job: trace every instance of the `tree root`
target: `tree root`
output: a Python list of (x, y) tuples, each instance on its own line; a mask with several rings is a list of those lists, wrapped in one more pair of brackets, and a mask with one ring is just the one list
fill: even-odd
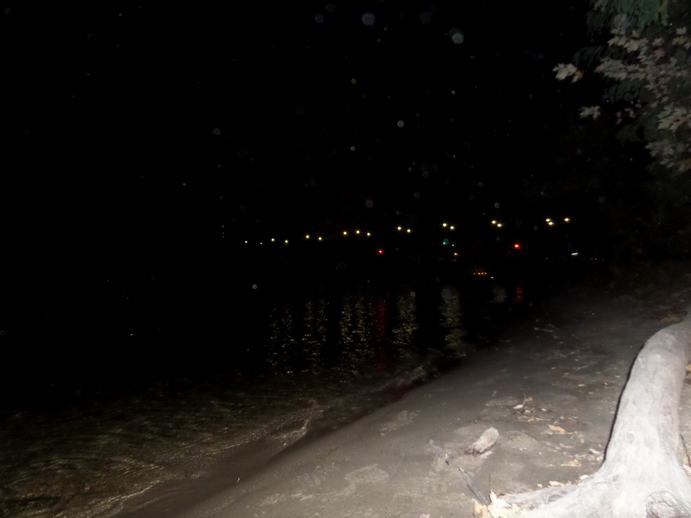
[(683, 451), (679, 431), (678, 405), (686, 366), (691, 356), (691, 321), (688, 317), (685, 321), (660, 330), (648, 340), (637, 356), (619, 402), (618, 410), (602, 466), (595, 474), (578, 484), (543, 489), (531, 492), (504, 496), (494, 499), (488, 510), (494, 518), (691, 518), (691, 482), (682, 468)]

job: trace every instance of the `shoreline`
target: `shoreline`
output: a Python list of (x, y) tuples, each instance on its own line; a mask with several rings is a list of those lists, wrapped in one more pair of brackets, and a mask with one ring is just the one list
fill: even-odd
[[(193, 508), (223, 492), (223, 485), (235, 486), (239, 477), (242, 484), (261, 474), (263, 469), (271, 469), (272, 465), (319, 440), (396, 403), (413, 391), (420, 389), (459, 369), (459, 365), (473, 364), (478, 356), (494, 352), (502, 347), (496, 340), (486, 343), (470, 341), (467, 345), (471, 348), (466, 356), (456, 360), (434, 357), (415, 368), (402, 371), (388, 381), (377, 385), (369, 385), (364, 398), (368, 401), (363, 405), (363, 394), (348, 395), (338, 399), (350, 398), (360, 407), (356, 410), (344, 411), (344, 407), (350, 406), (342, 401), (330, 406), (325, 400), (325, 412), (314, 415), (309, 427), (302, 432), (288, 426), (285, 431), (290, 440), (286, 444), (280, 430), (270, 431), (258, 439), (241, 445), (237, 450), (229, 451), (213, 462), (202, 477), (172, 480), (125, 501), (122, 510), (108, 516), (127, 518), (141, 518), (161, 516), (174, 516), (178, 508)], [(514, 333), (527, 325), (531, 315), (540, 312), (540, 302), (531, 304), (512, 307), (516, 314), (503, 316), (511, 322), (501, 322), (505, 333)]]
[[(482, 491), (513, 492), (572, 482), (595, 471), (601, 462), (617, 402), (631, 363), (647, 338), (681, 314), (687, 296), (679, 288), (673, 298), (638, 300), (623, 296), (581, 293), (512, 330), (502, 338), (501, 344), (478, 351), (460, 367), (406, 393), (402, 398), (333, 431), (307, 438), (274, 456), (252, 476), (193, 505), (174, 498), (167, 501), (167, 515), (185, 517), (222, 517), (383, 516), (472, 516), (472, 497), (456, 473), (437, 459), (429, 442), (449, 453), (451, 460), (470, 473)], [(467, 456), (464, 449), (491, 425), (500, 431), (499, 441), (487, 455)], [(154, 509), (143, 507), (133, 517), (159, 516)], [(217, 479), (194, 481), (199, 487), (222, 486)], [(686, 412), (682, 426), (691, 429), (691, 417)], [(685, 397), (691, 397), (691, 390), (685, 389)]]
[[(0, 457), (0, 472), (7, 490), (0, 499), (0, 514), (21, 515), (30, 512), (35, 516), (112, 517), (164, 498), (167, 492), (182, 492), (195, 485), (200, 495), (208, 495), (218, 484), (213, 479), (224, 476), (222, 466), (232, 466), (233, 458), (245, 443), (257, 447), (256, 466), (307, 435), (303, 443), (334, 430), (400, 398), (407, 390), (436, 376), (460, 357), (473, 354), (476, 342), (470, 338), (484, 335), (464, 328), (459, 305), (452, 288), (444, 317), (450, 325), (431, 337), (453, 336), (452, 342), (419, 340), (412, 334), (421, 320), (408, 300), (417, 296), (412, 292), (401, 299), (398, 342), (393, 328), (390, 344), (380, 335), (375, 344), (361, 338), (344, 351), (343, 360), (316, 371), (267, 372), (261, 378), (244, 372), (239, 378), (234, 373), (202, 378), (184, 377), (112, 397), (107, 393), (80, 394), (72, 403), (49, 413), (31, 409), (10, 413), (0, 434), (12, 455)], [(426, 306), (428, 318), (440, 318), (436, 306)], [(418, 301), (418, 308), (425, 304), (425, 299)], [(478, 320), (482, 326), (492, 320)], [(260, 452), (269, 447), (271, 454)]]

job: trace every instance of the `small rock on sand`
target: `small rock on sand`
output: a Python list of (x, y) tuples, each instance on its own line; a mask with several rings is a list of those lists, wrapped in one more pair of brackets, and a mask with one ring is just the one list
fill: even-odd
[(484, 431), (482, 435), (466, 450), (466, 453), (475, 455), (483, 453), (491, 448), (495, 444), (499, 437), (499, 433), (497, 429), (492, 426)]

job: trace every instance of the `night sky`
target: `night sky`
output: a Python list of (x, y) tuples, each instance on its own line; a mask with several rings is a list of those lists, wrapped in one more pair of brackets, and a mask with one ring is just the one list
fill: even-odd
[(582, 86), (557, 83), (552, 70), (586, 43), (584, 5), (560, 2), (398, 2), (303, 2), (276, 10), (269, 3), (247, 7), (164, 7), (147, 3), (126, 7), (6, 8), (0, 15), (5, 91), (2, 123), (5, 163), (0, 192), (5, 251), (2, 340), (46, 344), (65, 339), (81, 344), (106, 337), (116, 343), (166, 327), (142, 309), (175, 299), (184, 305), (171, 319), (205, 307), (212, 316), (221, 311), (224, 282), (244, 275), (233, 267), (235, 249), (246, 239), (314, 232), (332, 233), (358, 224), (381, 230), (399, 222), (421, 228), (436, 225), (443, 218), (483, 218), (519, 214), (541, 217), (541, 207), (577, 205), (578, 198), (563, 199), (557, 189), (563, 169), (574, 171), (572, 129), (585, 126), (576, 113), (590, 94)]
[[(365, 219), (388, 221), (397, 211), (422, 217), (473, 202), (503, 202), (536, 175), (551, 174), (559, 138), (573, 121), (573, 91), (554, 80), (553, 66), (568, 59), (584, 40), (584, 14), (574, 7), (556, 7), (550, 2), (501, 7), (464, 2), (408, 3), (350, 2), (302, 5), (292, 11), (228, 8), (161, 8), (144, 4), (126, 9), (92, 8), (57, 12), (61, 29), (47, 28), (54, 13), (28, 9), (5, 10), (3, 21), (10, 73), (9, 117), (4, 124), (14, 148), (21, 148), (24, 178), (16, 178), (19, 195), (24, 194), (39, 227), (66, 220), (69, 234), (107, 244), (163, 240), (212, 242), (257, 228), (293, 227), (333, 222), (336, 226)], [(57, 164), (65, 159), (70, 166), (57, 173)]]

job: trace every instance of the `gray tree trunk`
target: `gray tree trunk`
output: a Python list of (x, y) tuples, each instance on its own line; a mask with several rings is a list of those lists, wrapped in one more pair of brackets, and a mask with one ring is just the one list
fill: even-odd
[(682, 467), (683, 449), (680, 438), (678, 408), (683, 382), (691, 354), (691, 320), (684, 321), (660, 330), (648, 340), (637, 356), (621, 397), (603, 464), (596, 473), (579, 484), (502, 497), (513, 506), (511, 514), (505, 514), (496, 509), (498, 515), (532, 518), (674, 518), (691, 517), (691, 482)]

